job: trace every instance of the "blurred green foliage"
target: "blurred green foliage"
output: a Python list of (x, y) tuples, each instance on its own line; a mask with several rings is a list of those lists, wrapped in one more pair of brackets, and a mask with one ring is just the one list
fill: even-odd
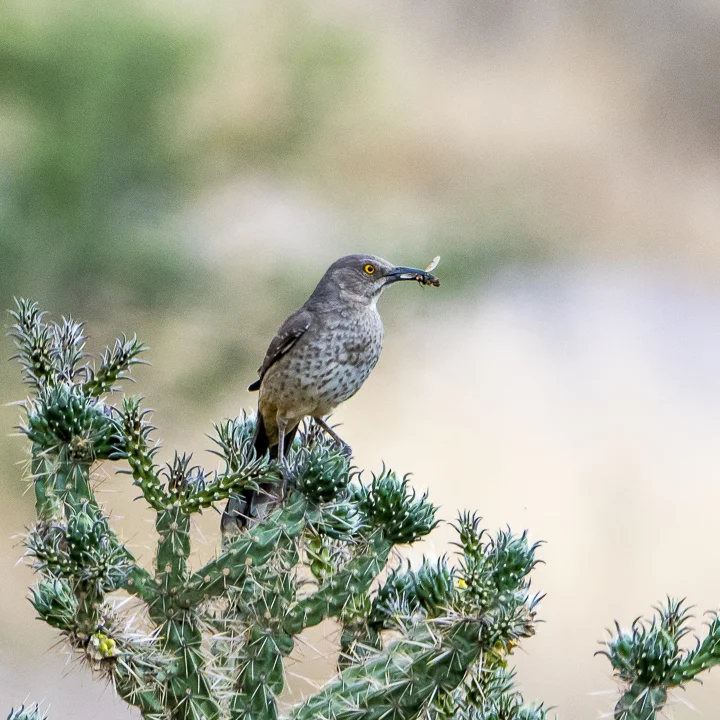
[(0, 6), (0, 120), (4, 126), (4, 169), (0, 177), (0, 284), (5, 292), (38, 292), (60, 302), (106, 300), (116, 288), (129, 288), (136, 303), (153, 304), (173, 287), (182, 271), (165, 219), (176, 210), (191, 178), (191, 162), (177, 142), (175, 103), (201, 48), (200, 36), (129, 0), (107, 4), (85, 0), (78, 2), (17, 4), (5, 1)]
[[(208, 270), (186, 226), (189, 201), (225, 175), (250, 172), (263, 167), (297, 174), (305, 165), (297, 160), (312, 152), (312, 141), (329, 112), (340, 102), (360, 53), (352, 33), (314, 19), (306, 3), (284, 4), (274, 19), (278, 32), (270, 38), (265, 67), (249, 54), (233, 58), (232, 67), (223, 67), (221, 30), (207, 22), (198, 22), (190, 8), (160, 8), (139, 0), (105, 3), (89, 0), (19, 2), (0, 0), (0, 255), (0, 287), (7, 306), (11, 294), (39, 294), (48, 303), (62, 305), (91, 315), (103, 306), (134, 305), (143, 307), (163, 305), (181, 289), (186, 296)], [(279, 89), (258, 113), (243, 107), (221, 110), (229, 88), (258, 72), (274, 76)], [(202, 103), (199, 120), (190, 120), (198, 102)]]
[[(272, 18), (262, 16), (255, 21), (262, 25), (269, 22), (273, 29), (272, 48), (267, 53), (266, 66), (261, 68), (265, 82), (270, 88), (260, 107), (251, 99), (232, 125), (224, 128), (215, 140), (232, 168), (240, 172), (256, 167), (267, 168), (282, 179), (288, 175), (310, 176), (316, 173), (325, 179), (325, 168), (318, 168), (313, 152), (331, 114), (354, 89), (368, 52), (358, 31), (318, 21), (313, 16), (312, 2), (280, 0), (273, 6)], [(248, 72), (258, 60), (248, 57)]]

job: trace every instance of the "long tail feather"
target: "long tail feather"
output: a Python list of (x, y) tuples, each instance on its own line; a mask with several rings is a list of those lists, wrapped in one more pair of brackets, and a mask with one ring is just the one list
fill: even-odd
[[(233, 494), (229, 498), (221, 519), (221, 533), (226, 534), (236, 534), (247, 527), (264, 514), (267, 505), (273, 502), (279, 494), (279, 487), (275, 484), (267, 483), (260, 485), (260, 490), (247, 489), (238, 494)], [(262, 415), (259, 412), (253, 442), (253, 446), (258, 456), (269, 452), (271, 459), (277, 459), (278, 451), (278, 444), (270, 446)], [(296, 427), (286, 433), (285, 445), (286, 451), (292, 443), (298, 428)]]

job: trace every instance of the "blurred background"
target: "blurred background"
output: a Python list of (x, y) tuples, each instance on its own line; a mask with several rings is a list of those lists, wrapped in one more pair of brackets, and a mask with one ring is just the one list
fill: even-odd
[[(592, 656), (614, 618), (626, 625), (668, 594), (687, 597), (702, 611), (720, 604), (717, 541), (720, 451), (720, 5), (712, 0), (379, 0), (170, 1), (161, 0), (0, 0), (0, 308), (10, 308), (13, 296), (33, 296), (57, 319), (67, 313), (87, 321), (93, 349), (100, 350), (120, 332), (136, 332), (151, 348), (133, 391), (146, 396), (167, 458), (175, 448), (192, 450), (212, 468), (205, 435), (214, 421), (254, 405), (246, 389), (278, 324), (307, 297), (327, 265), (345, 252), (373, 252), (401, 264), (424, 266), (439, 253), (442, 288), (395, 287), (381, 300), (387, 339), (383, 358), (363, 390), (335, 415), (362, 468), (409, 470), (451, 521), (459, 508), (478, 509), (491, 529), (507, 524), (546, 541), (534, 586), (544, 593), (539, 632), (516, 653), (524, 696), (554, 705), (562, 718), (599, 718), (613, 709), (615, 688), (606, 660)], [(26, 597), (32, 574), (20, 563), (19, 536), (33, 519), (32, 500), (20, 480), (26, 447), (11, 432), (20, 408), (0, 407), (0, 713), (28, 699), (49, 705), (51, 720), (138, 717), (54, 646), (55, 633), (37, 621)], [(152, 520), (123, 476), (107, 466), (100, 495), (134, 550), (151, 563)], [(673, 698), (671, 717), (715, 717), (720, 698), (720, 672)], [(332, 627), (303, 651), (292, 671), (317, 679), (331, 672)], [(217, 550), (217, 517), (210, 512), (198, 523), (198, 563)], [(0, 402), (24, 398), (17, 364), (1, 362)], [(423, 551), (441, 555), (453, 536), (444, 525)], [(310, 691), (307, 680), (294, 678), (295, 695)], [(0, 344), (3, 359), (13, 354), (7, 337)]]

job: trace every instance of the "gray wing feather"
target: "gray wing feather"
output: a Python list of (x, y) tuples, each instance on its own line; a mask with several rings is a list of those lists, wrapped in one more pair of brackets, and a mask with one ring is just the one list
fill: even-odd
[(259, 378), (247, 388), (252, 391), (258, 390), (263, 379), (269, 368), (290, 350), (310, 327), (312, 320), (312, 315), (306, 309), (301, 309), (292, 315), (282, 324), (269, 346), (262, 364), (258, 371)]

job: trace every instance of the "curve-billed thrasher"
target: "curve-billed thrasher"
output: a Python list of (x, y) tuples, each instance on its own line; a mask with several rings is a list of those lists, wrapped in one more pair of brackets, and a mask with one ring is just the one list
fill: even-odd
[[(377, 309), (377, 301), (385, 287), (398, 280), (416, 280), (422, 284), (439, 285), (439, 281), (427, 271), (394, 265), (378, 257), (356, 254), (342, 257), (331, 265), (306, 303), (284, 322), (271, 342), (259, 371), (259, 379), (249, 386), (249, 391), (259, 390), (257, 424), (253, 442), (257, 453), (262, 454), (268, 451), (284, 465), (285, 450), (291, 443), (298, 426), (304, 418), (310, 416), (339, 443), (350, 450), (322, 419), (358, 391), (378, 361), (383, 343), (383, 325)], [(224, 533), (236, 531), (258, 517), (260, 507), (272, 499), (272, 485), (258, 492), (249, 490), (240, 496), (231, 496), (222, 517), (221, 528)]]

